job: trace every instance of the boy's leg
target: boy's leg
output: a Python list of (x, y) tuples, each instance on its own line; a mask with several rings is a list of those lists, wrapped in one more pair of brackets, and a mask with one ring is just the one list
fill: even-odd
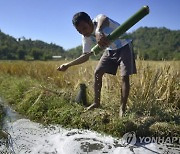
[(132, 46), (132, 44), (129, 44), (125, 46), (121, 49), (120, 54), (121, 52), (119, 60), (120, 64), (122, 80), (121, 98), (120, 111), (119, 115), (121, 116), (119, 117), (122, 117), (126, 110), (127, 99), (128, 99), (130, 89), (129, 76), (129, 75), (136, 74), (136, 68), (134, 54)]
[(126, 110), (127, 99), (128, 99), (130, 89), (129, 76), (128, 75), (126, 76), (122, 76), (122, 80), (121, 93), (121, 97), (120, 110), (119, 115), (121, 118), (124, 114)]
[(113, 62), (112, 58), (111, 57), (112, 54), (109, 53), (109, 51), (105, 51), (102, 56), (96, 68), (95, 72), (95, 76), (94, 91), (95, 101), (94, 99), (94, 104), (93, 104), (86, 109), (91, 109), (97, 107), (101, 106), (100, 105), (100, 99), (102, 83), (102, 78), (105, 72), (106, 73), (115, 75), (117, 71), (118, 65), (117, 63)]
[(96, 71), (95, 76), (94, 91), (95, 99), (95, 103), (98, 107), (100, 104), (100, 97), (102, 85), (102, 79), (104, 72), (99, 72), (101, 71), (97, 72)]
[(101, 93), (102, 83), (102, 79), (104, 72), (102, 71), (96, 71), (95, 74), (94, 89), (94, 103), (87, 108), (87, 110), (88, 110), (99, 107), (100, 105)]
[(96, 71), (95, 74), (94, 90), (94, 94), (95, 98), (94, 99), (94, 103), (87, 108), (87, 110), (88, 110), (99, 107), (100, 105), (100, 99), (102, 84), (102, 79), (104, 72), (99, 70), (100, 71)]

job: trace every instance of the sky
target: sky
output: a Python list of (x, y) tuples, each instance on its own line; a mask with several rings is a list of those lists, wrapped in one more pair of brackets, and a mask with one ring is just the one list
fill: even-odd
[(76, 30), (72, 24), (72, 18), (74, 14), (78, 12), (83, 11), (88, 13), (92, 19), (99, 14), (104, 14), (110, 18), (122, 24), (124, 22), (135, 13), (144, 5), (148, 5), (150, 9), (150, 13), (135, 25), (127, 31), (132, 32), (141, 27), (147, 26), (148, 27), (165, 27), (172, 30), (180, 30), (180, 0), (0, 0), (0, 30), (5, 33), (16, 38), (24, 37), (27, 39), (37, 40), (41, 40), (48, 43), (53, 43), (57, 45), (61, 46), (66, 50), (81, 45), (81, 36)]

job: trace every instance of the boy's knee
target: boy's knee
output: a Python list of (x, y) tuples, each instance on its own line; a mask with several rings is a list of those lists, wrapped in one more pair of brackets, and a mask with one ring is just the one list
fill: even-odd
[(94, 72), (95, 77), (102, 77), (104, 73), (104, 71), (100, 70), (95, 70), (95, 74)]
[(126, 76), (122, 76), (122, 82), (128, 84), (129, 84), (129, 76), (128, 75)]

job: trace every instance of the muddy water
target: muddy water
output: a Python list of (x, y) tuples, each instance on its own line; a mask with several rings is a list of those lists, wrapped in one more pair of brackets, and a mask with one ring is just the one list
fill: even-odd
[(155, 154), (159, 154), (164, 153), (173, 154), (180, 153), (179, 147), (172, 147), (165, 145), (153, 143), (147, 144), (140, 144), (130, 145), (132, 144), (125, 145), (123, 139), (114, 138), (110, 136), (105, 136), (92, 131), (73, 129), (65, 129), (58, 125), (53, 125), (46, 127), (38, 123), (36, 123), (24, 118), (11, 109), (7, 105), (5, 108), (7, 115), (4, 122), (4, 129), (8, 134), (8, 139), (0, 139), (0, 153), (15, 154)]

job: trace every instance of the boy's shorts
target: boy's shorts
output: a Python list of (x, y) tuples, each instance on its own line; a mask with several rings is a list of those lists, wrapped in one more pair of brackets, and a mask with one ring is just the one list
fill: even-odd
[(135, 59), (132, 44), (131, 42), (123, 47), (116, 50), (106, 50), (103, 54), (96, 68), (96, 71), (101, 70), (106, 73), (114, 75), (116, 75), (118, 67), (119, 66), (120, 66), (121, 72), (121, 76), (125, 76), (133, 74), (136, 74), (136, 70)]

